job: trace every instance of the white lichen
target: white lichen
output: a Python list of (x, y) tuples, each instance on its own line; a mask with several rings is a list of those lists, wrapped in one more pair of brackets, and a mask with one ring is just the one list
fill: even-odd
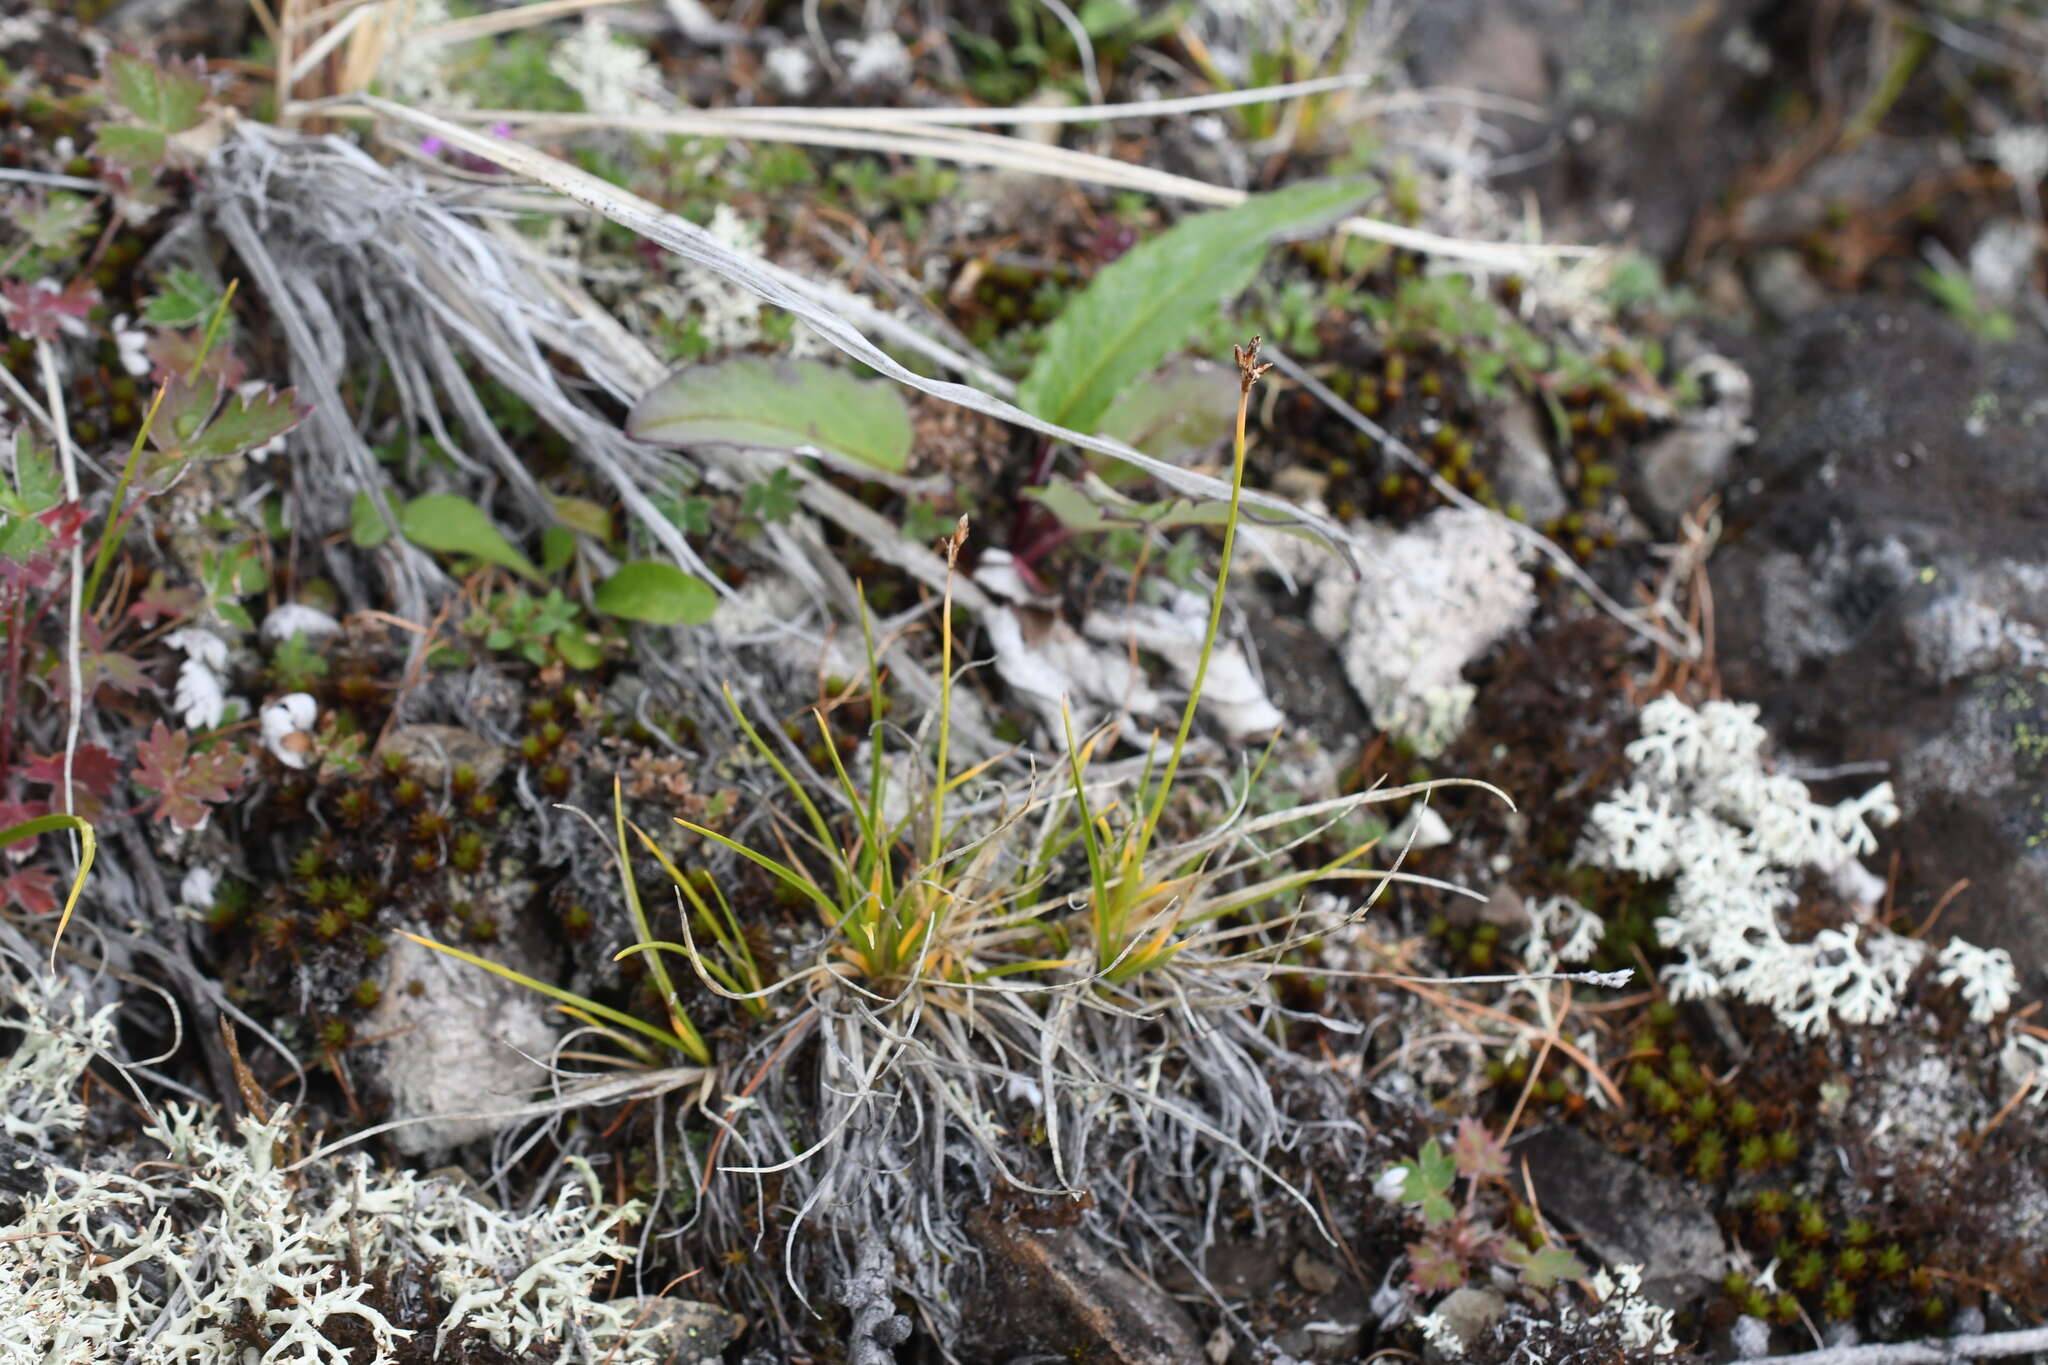
[[(1787, 939), (1779, 915), (1797, 904), (1796, 879), (1806, 872), (1841, 877), (1878, 846), (1874, 827), (1893, 824), (1900, 813), (1889, 782), (1835, 805), (1816, 804), (1804, 783), (1765, 766), (1765, 735), (1754, 706), (1715, 701), (1695, 709), (1667, 694), (1643, 708), (1641, 737), (1626, 749), (1635, 768), (1628, 786), (1592, 810), (1579, 860), (1674, 884), (1667, 914), (1654, 923), (1659, 942), (1679, 958), (1662, 972), (1667, 990), (1677, 1000), (1730, 995), (1771, 1009), (1786, 1027), (1805, 1036), (1826, 1033), (1836, 1021), (1854, 1025), (1879, 1023), (1895, 1015), (1908, 980), (1926, 956), (1926, 946), (1873, 924), (1850, 922), (1797, 943)], [(2009, 957), (1953, 943), (1943, 953), (1944, 980), (1958, 983), (1978, 1022), (1987, 1022), (2006, 1006), (2015, 987)]]
[(1940, 968), (1938, 979), (1941, 986), (1955, 986), (1970, 1010), (1973, 1023), (1986, 1024), (2009, 1008), (2018, 983), (2014, 963), (2009, 953), (2001, 948), (1981, 948), (1958, 939), (1945, 946), (1938, 957)]
[[(117, 1152), (83, 1139), (79, 1078), (113, 1040), (112, 1006), (97, 1011), (47, 977), (25, 984), (0, 974), (0, 1025), (21, 1039), (0, 1065), (0, 1131), (46, 1155), (44, 1188), (24, 1197), (0, 1245), (0, 1360), (215, 1365), (219, 1362), (388, 1362), (408, 1339), (431, 1328), (439, 1349), (461, 1334), (508, 1352), (536, 1351), (559, 1362), (656, 1358), (639, 1300), (605, 1303), (593, 1295), (629, 1250), (616, 1229), (638, 1216), (637, 1206), (606, 1210), (595, 1175), (586, 1165), (530, 1213), (508, 1213), (479, 1198), (464, 1179), (376, 1169), (360, 1155), (285, 1164), (289, 1118), (284, 1109), (225, 1131), (198, 1108), (172, 1105), (147, 1117), (142, 1136)], [(425, 1296), (404, 1291), (407, 1282), (430, 1286), (446, 1313), (422, 1321)], [(415, 1327), (391, 1321), (409, 1310)]]
[(586, 13), (581, 24), (557, 45), (548, 60), (549, 71), (578, 94), (589, 113), (615, 117), (660, 111), (651, 95), (660, 88), (659, 74), (646, 47), (615, 38), (605, 17)]

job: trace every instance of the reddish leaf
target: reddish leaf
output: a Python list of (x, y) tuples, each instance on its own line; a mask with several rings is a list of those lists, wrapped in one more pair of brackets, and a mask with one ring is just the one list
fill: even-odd
[(310, 413), (311, 407), (297, 403), (295, 390), (273, 391), (267, 387), (250, 395), (234, 393), (189, 448), (188, 454), (195, 458), (214, 458), (242, 454), (262, 446), (292, 429)]
[(1469, 1179), (1478, 1180), (1507, 1177), (1508, 1167), (1505, 1146), (1482, 1124), (1467, 1116), (1459, 1121), (1452, 1151), (1453, 1160), (1458, 1173)]
[(53, 874), (40, 866), (20, 869), (0, 880), (0, 901), (35, 915), (49, 914), (56, 910), (59, 903), (55, 893), (56, 882)]
[[(24, 822), (48, 814), (47, 804), (43, 802), (24, 802), (8, 800), (0, 802), (0, 829), (7, 829)], [(34, 850), (35, 838), (31, 837), (24, 840), (17, 840), (8, 848), (11, 855), (19, 859), (28, 857)]]
[(0, 281), (0, 316), (11, 330), (24, 337), (53, 342), (60, 333), (65, 317), (84, 321), (99, 296), (84, 277), (80, 277), (60, 291), (44, 287), (43, 282)]
[[(108, 750), (94, 744), (83, 744), (73, 753), (72, 776), (75, 783), (98, 795), (109, 795), (120, 772), (120, 764)], [(25, 779), (55, 787), (61, 783), (64, 765), (62, 752), (31, 760), (22, 768)]]
[[(153, 378), (159, 382), (169, 379), (181, 380), (189, 373), (200, 356), (201, 333), (197, 329), (189, 331), (168, 331), (159, 333), (147, 344), (146, 353), (154, 364)], [(201, 373), (216, 378), (223, 389), (232, 389), (245, 378), (245, 368), (233, 351), (225, 345), (216, 345), (206, 354)]]
[[(104, 687), (131, 696), (158, 690), (158, 685), (146, 673), (141, 663), (129, 655), (109, 646), (109, 635), (89, 613), (80, 622), (80, 652), (82, 695), (90, 700)], [(50, 675), (58, 696), (69, 697), (69, 670), (60, 663)]]
[(38, 514), (34, 519), (51, 533), (29, 554), (21, 560), (0, 554), (0, 581), (21, 590), (38, 591), (47, 588), (58, 573), (61, 557), (70, 552), (86, 514), (81, 504), (65, 503)]
[(1431, 1237), (1407, 1246), (1410, 1265), (1410, 1277), (1416, 1288), (1428, 1292), (1455, 1290), (1466, 1281), (1466, 1267), (1453, 1250)]
[(157, 794), (155, 819), (167, 819), (181, 829), (196, 829), (205, 823), (209, 814), (206, 806), (226, 801), (240, 779), (242, 756), (224, 745), (203, 753), (192, 753), (189, 736), (183, 730), (173, 731), (158, 720), (147, 739), (137, 746), (136, 782)]
[[(85, 743), (74, 753), (72, 773), (73, 787), (72, 811), (87, 819), (95, 819), (103, 807), (103, 799), (111, 793), (122, 769), (118, 762), (105, 748)], [(48, 804), (50, 811), (66, 810), (62, 797), (64, 757), (60, 752), (46, 757), (35, 758), (22, 766), (21, 773), (27, 781), (49, 785), (53, 789)]]
[(149, 431), (149, 441), (159, 451), (171, 455), (178, 452), (204, 429), (219, 404), (223, 386), (216, 375), (202, 372), (196, 381), (188, 383), (182, 373), (165, 380), (163, 397)]
[(128, 609), (128, 614), (147, 630), (161, 621), (183, 618), (197, 612), (203, 598), (196, 588), (168, 588), (162, 571), (155, 571), (138, 599)]

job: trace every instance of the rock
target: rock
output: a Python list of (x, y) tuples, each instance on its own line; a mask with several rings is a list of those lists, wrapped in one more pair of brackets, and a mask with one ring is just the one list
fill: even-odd
[(437, 724), (412, 724), (395, 727), (377, 748), (378, 756), (397, 754), (405, 760), (409, 773), (431, 791), (445, 784), (456, 767), (466, 765), (475, 771), (478, 788), (488, 788), (504, 770), (510, 758), (506, 750), (459, 726)]
[(519, 1107), (546, 1078), (543, 1068), (527, 1057), (548, 1057), (557, 1035), (546, 1019), (546, 1000), (539, 994), (399, 936), (391, 937), (381, 1000), (362, 1026), (363, 1035), (385, 1037), (382, 1079), (391, 1096), (393, 1120), (410, 1120), (390, 1133), (391, 1143), (408, 1157), (438, 1151), (490, 1136), (507, 1122), (477, 1115)]
[(1784, 324), (1826, 305), (1827, 295), (1801, 255), (1790, 248), (1775, 248), (1760, 252), (1749, 267), (1750, 286), (1749, 296), (1773, 321)]
[(1320, 633), (1340, 643), (1345, 672), (1378, 727), (1408, 740), (1426, 758), (1439, 754), (1461, 731), (1476, 691), (1459, 674), (1505, 634), (1525, 623), (1536, 604), (1532, 581), (1515, 560), (1515, 538), (1495, 515), (1474, 509), (1440, 509), (1399, 532), (1361, 527), (1370, 544), (1363, 557), (1363, 581), (1354, 582), (1348, 574), (1329, 573), (1316, 584), (1310, 619)]
[[(636, 1343), (635, 1360), (659, 1361), (661, 1365), (691, 1365), (695, 1362), (715, 1360), (746, 1328), (746, 1317), (709, 1303), (663, 1296), (648, 1295), (612, 1301), (612, 1306), (625, 1310), (629, 1322), (659, 1335)], [(609, 1349), (612, 1343), (600, 1335), (597, 1345)], [(661, 1354), (648, 1355), (650, 1349)]]
[(1942, 919), (1943, 928), (1979, 944), (2005, 947), (2013, 956), (2024, 987), (2039, 989), (2048, 957), (2048, 749), (2048, 670), (2031, 666), (1981, 673), (1929, 715), (1930, 731), (1900, 756), (1894, 773), (1905, 817), (1896, 835), (1921, 890), (1938, 893), (1966, 878), (1971, 883)]
[(1551, 458), (1544, 428), (1544, 419), (1531, 401), (1519, 398), (1499, 405), (1483, 424), (1499, 438), (1479, 460), (1503, 507), (1519, 508), (1524, 522), (1540, 526), (1569, 513), (1571, 506)]
[(970, 1332), (1008, 1359), (1036, 1351), (1117, 1365), (1184, 1365), (1204, 1358), (1202, 1341), (1181, 1306), (1159, 1290), (1112, 1263), (1076, 1228), (1033, 1229), (982, 1207), (969, 1213), (968, 1227), (987, 1259), (987, 1278), (963, 1317)]
[(1720, 355), (1707, 354), (1688, 363), (1685, 373), (1699, 383), (1708, 402), (1701, 408), (1684, 414), (1678, 425), (1649, 441), (1639, 454), (1633, 502), (1667, 535), (1676, 531), (1683, 518), (1730, 476), (1736, 450), (1754, 439), (1755, 433), (1749, 424), (1753, 402), (1751, 381), (1741, 368)]
[(1447, 901), (1444, 912), (1451, 924), (1468, 928), (1481, 923), (1492, 924), (1501, 931), (1503, 941), (1512, 942), (1528, 934), (1533, 925), (1525, 897), (1508, 884), (1504, 882), (1495, 886), (1484, 903), (1476, 903), (1467, 897), (1453, 897)]
[(1971, 246), (1967, 265), (1972, 285), (1981, 300), (1993, 307), (2010, 307), (2020, 299), (2030, 284), (2033, 263), (2038, 253), (2038, 230), (2023, 220), (2004, 219), (1988, 224)]
[(1455, 838), (1446, 820), (1433, 807), (1417, 805), (1387, 834), (1384, 844), (1389, 851), (1409, 850), (1418, 851), (1447, 846)]
[(1464, 1359), (1506, 1312), (1506, 1303), (1501, 1296), (1491, 1291), (1467, 1286), (1453, 1291), (1442, 1299), (1431, 1311), (1463, 1349), (1455, 1356), (1443, 1351), (1433, 1341), (1425, 1352), (1430, 1360), (1444, 1362)]
[(1311, 1294), (1320, 1295), (1327, 1294), (1336, 1288), (1340, 1280), (1339, 1272), (1328, 1263), (1310, 1255), (1304, 1250), (1296, 1253), (1291, 1267), (1296, 1283)]
[(2030, 334), (2002, 344), (1979, 340), (1928, 304), (1847, 302), (1801, 320), (1781, 336), (1744, 345), (1738, 357), (1754, 379), (1757, 437), (1744, 478), (1725, 490), (1725, 537), (1708, 565), (1717, 613), (1717, 662), (1727, 694), (1756, 701), (1783, 748), (1819, 764), (1858, 763), (1862, 785), (1889, 774), (1906, 817), (1885, 841), (1902, 854), (1899, 907), (1921, 915), (1961, 877), (1972, 884), (1944, 915), (1939, 932), (2010, 950), (2025, 982), (2037, 986), (2048, 959), (2048, 812), (2038, 806), (2048, 765), (2041, 748), (2048, 691), (2038, 676), (2048, 661), (2048, 552), (2039, 530), (2048, 511), (2048, 407), (2039, 390), (2048, 344)]
[(1738, 1318), (1729, 1335), (1737, 1359), (1749, 1360), (1767, 1357), (1770, 1353), (1770, 1325), (1761, 1319), (1745, 1315)]
[(1608, 1265), (1641, 1265), (1644, 1293), (1664, 1307), (1680, 1309), (1706, 1290), (1723, 1272), (1727, 1250), (1721, 1231), (1710, 1212), (1673, 1179), (1656, 1175), (1613, 1153), (1578, 1128), (1546, 1128), (1533, 1131), (1512, 1143), (1515, 1167), (1526, 1157), (1533, 1196), (1545, 1213), (1579, 1234), (1586, 1248)]

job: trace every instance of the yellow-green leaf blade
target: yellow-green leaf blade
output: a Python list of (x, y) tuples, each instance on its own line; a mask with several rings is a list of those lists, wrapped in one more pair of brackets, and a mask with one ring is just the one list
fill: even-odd
[(845, 370), (816, 360), (782, 361), (750, 356), (681, 370), (644, 395), (629, 414), (626, 430), (637, 439), (672, 446), (721, 445), (792, 451), (809, 446), (839, 460), (894, 473), (905, 469), (913, 437), (908, 409), (897, 387), (885, 381), (859, 381)]

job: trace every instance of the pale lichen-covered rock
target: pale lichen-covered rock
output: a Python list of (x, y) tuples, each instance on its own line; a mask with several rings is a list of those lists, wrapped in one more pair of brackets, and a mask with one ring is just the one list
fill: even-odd
[(556, 1036), (544, 1013), (545, 1000), (534, 992), (400, 937), (391, 942), (383, 998), (364, 1026), (365, 1036), (385, 1037), (383, 1077), (392, 1097), (392, 1118), (407, 1121), (391, 1133), (392, 1144), (409, 1155), (438, 1151), (492, 1135), (504, 1122), (484, 1116), (523, 1105), (546, 1075), (534, 1058), (548, 1057)]
[(1463, 729), (1476, 689), (1461, 678), (1462, 670), (1530, 616), (1536, 601), (1532, 580), (1516, 561), (1514, 537), (1499, 516), (1477, 509), (1443, 509), (1396, 533), (1369, 526), (1357, 528), (1369, 543), (1360, 580), (1333, 573), (1316, 583), (1311, 619), (1318, 631), (1339, 644), (1346, 675), (1379, 727), (1407, 740), (1425, 757), (1440, 753)]

